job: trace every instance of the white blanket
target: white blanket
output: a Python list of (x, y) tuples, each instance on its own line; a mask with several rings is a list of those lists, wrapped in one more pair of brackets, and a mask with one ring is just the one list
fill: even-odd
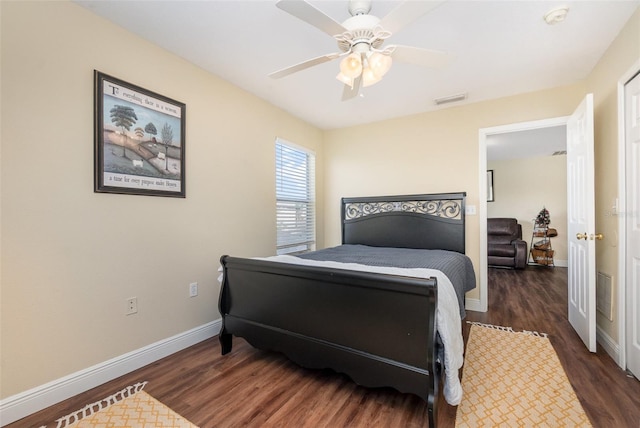
[(459, 377), (459, 370), (462, 366), (464, 349), (461, 321), (456, 293), (448, 277), (438, 270), (433, 269), (415, 268), (408, 269), (404, 268), (369, 266), (352, 263), (344, 263), (329, 261), (318, 261), (302, 259), (294, 256), (281, 255), (260, 259), (285, 263), (314, 266), (397, 275), (419, 278), (426, 278), (435, 277), (437, 281), (437, 302), (436, 327), (444, 345), (445, 362), (444, 388), (443, 394), (446, 400), (450, 405), (458, 405), (462, 397), (462, 389)]

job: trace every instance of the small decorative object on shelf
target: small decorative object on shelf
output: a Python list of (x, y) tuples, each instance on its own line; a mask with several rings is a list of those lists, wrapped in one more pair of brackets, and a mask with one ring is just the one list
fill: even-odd
[(549, 227), (551, 221), (549, 212), (544, 206), (543, 208), (534, 220), (534, 225), (532, 235), (530, 250), (529, 264), (534, 264), (548, 266), (554, 266), (553, 256), (554, 254), (552, 247), (550, 238), (556, 236), (557, 236), (557, 230)]
[(550, 223), (550, 215), (548, 211), (544, 206), (543, 208), (538, 214), (535, 220), (535, 224), (537, 225), (549, 227), (548, 226)]

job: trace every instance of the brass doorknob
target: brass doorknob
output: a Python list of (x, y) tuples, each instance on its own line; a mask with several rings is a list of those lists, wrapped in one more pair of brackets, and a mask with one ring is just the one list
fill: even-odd
[(596, 239), (597, 240), (602, 240), (604, 237), (604, 235), (600, 233), (596, 234), (592, 234), (590, 235), (590, 239), (592, 240)]
[(585, 233), (577, 233), (576, 236), (577, 239), (579, 240), (583, 239), (586, 240), (588, 239), (588, 235)]

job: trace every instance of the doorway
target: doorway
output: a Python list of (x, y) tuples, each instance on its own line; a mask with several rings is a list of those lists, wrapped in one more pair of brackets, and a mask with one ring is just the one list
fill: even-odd
[[(567, 226), (567, 128), (563, 125), (496, 134), (487, 136), (487, 169), (493, 179), (494, 197), (487, 200), (487, 218), (515, 218), (519, 225), (522, 233), (521, 239), (527, 243), (527, 249), (531, 248), (534, 243), (539, 246), (533, 255), (530, 251), (526, 256), (526, 264), (563, 267), (568, 267)], [(549, 231), (543, 237), (538, 229), (534, 238), (534, 220), (544, 212)]]
[[(486, 171), (488, 162), (488, 144), (494, 139), (511, 134), (532, 132), (530, 133), (542, 132), (547, 129), (562, 127), (566, 127), (569, 117), (567, 116), (534, 121), (524, 122), (488, 128), (484, 128), (479, 131), (479, 171)], [(476, 303), (477, 309), (471, 307), (470, 309), (486, 312), (488, 308), (487, 243), (487, 229), (488, 207), (488, 203), (495, 203), (500, 194), (500, 190), (494, 186), (494, 202), (487, 202), (487, 174), (480, 173), (479, 212), (480, 234), (480, 267), (479, 271), (480, 293), (480, 300)], [(523, 232), (523, 239), (529, 242), (529, 237)], [(532, 214), (532, 218), (536, 216), (537, 211)], [(494, 182), (498, 179), (494, 175)], [(564, 183), (566, 185), (566, 177)]]
[[(568, 117), (509, 125), (497, 128), (480, 130), (481, 163), (480, 188), (481, 275), (481, 298), (486, 305), (488, 294), (487, 269), (487, 227), (486, 174), (481, 170), (486, 169), (487, 162), (486, 151), (488, 135), (503, 133), (515, 129), (536, 129), (548, 126), (550, 122), (556, 123), (560, 121), (566, 125), (566, 139), (567, 149), (566, 166), (567, 212), (568, 272), (568, 320), (591, 352), (596, 352), (596, 290), (595, 241), (602, 239), (603, 235), (595, 233), (594, 140), (594, 122), (593, 93), (588, 93), (576, 108), (572, 115)], [(543, 209), (538, 217), (547, 211)]]

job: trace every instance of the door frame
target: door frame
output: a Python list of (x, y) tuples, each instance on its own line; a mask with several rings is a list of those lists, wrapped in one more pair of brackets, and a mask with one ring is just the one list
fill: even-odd
[[(625, 157), (626, 146), (625, 127), (625, 86), (640, 70), (640, 60), (637, 60), (621, 77), (617, 83), (618, 130), (618, 200), (616, 216), (626, 213), (626, 183), (627, 175)], [(617, 304), (618, 342), (617, 363), (622, 369), (626, 369), (626, 354), (627, 350), (626, 343), (626, 305), (625, 301), (627, 292), (626, 285), (626, 220), (618, 218), (618, 294)]]

